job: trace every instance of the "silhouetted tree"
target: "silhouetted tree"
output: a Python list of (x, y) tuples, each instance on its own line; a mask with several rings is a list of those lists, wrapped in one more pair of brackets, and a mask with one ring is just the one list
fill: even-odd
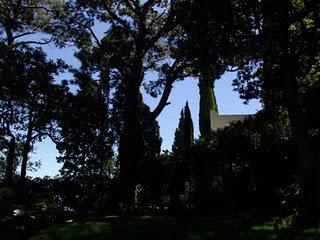
[(191, 179), (193, 163), (192, 160), (192, 151), (191, 151), (194, 140), (194, 136), (193, 125), (191, 114), (188, 103), (188, 101), (185, 106), (181, 111), (178, 128), (176, 129), (174, 141), (172, 147), (173, 156), (172, 161), (172, 179), (170, 183), (171, 192), (171, 199), (170, 199), (173, 211), (180, 211), (182, 206), (180, 195), (185, 193), (185, 186), (187, 181), (191, 184), (190, 178)]
[[(180, 1), (147, 1), (143, 2), (125, 1), (78, 1), (75, 5), (71, 4), (74, 10), (72, 16), (84, 18), (81, 32), (86, 31), (96, 44), (102, 56), (101, 60), (109, 70), (108, 75), (112, 78), (117, 78), (119, 84), (123, 91), (123, 102), (122, 106), (123, 124), (121, 131), (119, 144), (120, 176), (124, 203), (131, 205), (134, 199), (134, 191), (137, 179), (136, 170), (138, 162), (144, 157), (143, 130), (147, 126), (142, 126), (141, 122), (148, 125), (152, 120), (145, 122), (139, 110), (141, 103), (140, 87), (144, 85), (148, 92), (155, 96), (162, 94), (160, 101), (150, 115), (151, 119), (156, 119), (168, 103), (167, 101), (174, 81), (182, 78), (185, 74), (185, 62), (179, 56), (175, 56), (174, 51), (179, 40), (182, 36), (178, 32), (176, 17), (175, 13)], [(102, 40), (98, 39), (91, 27), (93, 26), (95, 18), (101, 22), (106, 23), (108, 29)], [(146, 80), (145, 74), (150, 71), (156, 71), (159, 75), (158, 79), (151, 81)], [(70, 27), (69, 20), (65, 24), (66, 33)], [(86, 37), (77, 39), (79, 44)]]
[(57, 160), (63, 164), (61, 171), (63, 176), (71, 176), (75, 178), (85, 178), (91, 175), (110, 177), (113, 171), (112, 154), (112, 144), (108, 124), (108, 118), (106, 106), (104, 100), (98, 92), (97, 86), (92, 83), (86, 89), (82, 89), (75, 95), (69, 94), (63, 102), (62, 111), (58, 124), (61, 130), (59, 135), (61, 139), (57, 143), (57, 148), (61, 155)]
[(317, 65), (317, 60), (319, 53), (319, 46), (315, 44), (319, 39), (319, 23), (318, 19), (319, 5), (318, 1), (305, 1), (297, 2), (288, 0), (275, 3), (264, 1), (256, 4), (258, 11), (253, 13), (260, 25), (255, 31), (259, 37), (258, 40), (251, 43), (252, 49), (257, 49), (257, 44), (260, 45), (259, 51), (248, 51), (252, 56), (251, 60), (239, 71), (238, 80), (235, 84), (243, 97), (247, 99), (258, 96), (262, 96), (266, 109), (278, 108), (284, 106), (288, 111), (293, 135), (296, 143), (298, 160), (301, 172), (300, 180), (301, 184), (301, 205), (300, 207), (301, 219), (307, 222), (314, 222), (319, 216), (319, 205), (316, 203), (319, 196), (318, 189), (317, 171), (318, 167), (314, 165), (315, 161), (315, 152), (310, 143), (308, 132), (311, 121), (305, 113), (306, 104), (304, 92), (307, 92), (312, 89), (312, 81), (308, 83), (310, 70)]
[(22, 183), (25, 181), (28, 157), (33, 145), (36, 141), (41, 141), (49, 132), (53, 130), (53, 115), (59, 95), (62, 91), (63, 87), (53, 83), (54, 76), (65, 69), (65, 64), (61, 61), (54, 62), (46, 59), (46, 56), (41, 49), (35, 49), (28, 47), (20, 47), (15, 49), (9, 49), (3, 51), (4, 60), (0, 67), (0, 71), (2, 84), (1, 107), (1, 120), (5, 138), (11, 138), (7, 142), (7, 177), (12, 176), (13, 172), (14, 157), (17, 153), (16, 145), (19, 141), (23, 145), (21, 155), (21, 172), (20, 176)]
[(17, 153), (16, 148), (17, 142), (23, 142), (21, 173), (21, 182), (24, 182), (26, 174), (28, 155), (32, 148), (32, 143), (42, 138), (44, 129), (48, 127), (50, 120), (44, 116), (48, 110), (49, 98), (56, 99), (56, 97), (53, 89), (59, 87), (53, 85), (53, 76), (66, 67), (61, 61), (54, 62), (46, 59), (46, 55), (40, 49), (31, 47), (31, 45), (42, 45), (50, 43), (52, 39), (46, 37), (31, 39), (31, 37), (42, 32), (50, 32), (50, 28), (55, 14), (62, 5), (59, 1), (2, 1), (0, 4), (0, 48), (2, 60), (1, 65), (1, 72), (2, 120), (2, 128), (6, 137), (7, 147), (7, 160), (6, 181), (10, 183), (13, 173), (13, 165)]

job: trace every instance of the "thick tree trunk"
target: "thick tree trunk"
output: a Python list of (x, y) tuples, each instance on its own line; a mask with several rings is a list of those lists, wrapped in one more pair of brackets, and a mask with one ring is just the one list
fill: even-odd
[[(294, 77), (287, 76), (287, 97), (289, 116), (292, 131), (297, 148), (297, 152), (298, 164), (300, 171), (301, 197), (299, 205), (302, 224), (311, 224), (316, 222), (320, 215), (320, 198), (319, 194), (320, 188), (318, 178), (318, 169), (317, 165), (314, 161), (314, 158), (308, 136), (308, 128), (307, 130), (308, 123), (305, 117), (298, 99), (298, 86), (296, 78)], [(287, 68), (288, 71), (292, 71), (291, 68)]]
[[(6, 159), (6, 168), (5, 177), (4, 181), (6, 185), (10, 187), (12, 186), (14, 170), (14, 165), (16, 146), (16, 140), (13, 134), (11, 134), (9, 125), (8, 127), (7, 125), (8, 134), (9, 134), (11, 138), (8, 147), (8, 153)], [(7, 40), (7, 45), (11, 51), (13, 45), (14, 41), (13, 35), (11, 29), (11, 25), (8, 21), (5, 25), (5, 29)], [(12, 55), (10, 51), (9, 52), (7, 61), (9, 65), (13, 65), (11, 63), (12, 59)], [(11, 67), (9, 72), (9, 76), (7, 77), (11, 78), (14, 73), (13, 68)], [(9, 105), (11, 106), (11, 101), (9, 101)]]
[(140, 124), (139, 117), (138, 101), (132, 96), (130, 101), (127, 106), (128, 107), (127, 112), (125, 115), (124, 126), (123, 132), (120, 141), (119, 155), (120, 163), (120, 178), (122, 194), (122, 202), (130, 206), (134, 203), (134, 199), (136, 182), (136, 177), (137, 165), (143, 156), (143, 152), (142, 131)]
[(281, 22), (282, 26), (281, 32), (282, 34), (282, 55), (281, 60), (282, 70), (285, 86), (285, 91), (290, 121), (293, 135), (297, 148), (298, 165), (300, 169), (301, 197), (300, 206), (299, 205), (300, 220), (302, 224), (314, 224), (319, 220), (320, 214), (320, 187), (318, 179), (318, 170), (317, 165), (314, 161), (314, 158), (308, 136), (308, 122), (303, 111), (302, 100), (299, 95), (299, 84), (296, 72), (296, 67), (299, 64), (294, 55), (295, 47), (290, 44), (288, 31), (289, 27), (289, 0), (283, 2), (282, 9), (282, 16), (285, 16), (284, 21)]
[[(8, 148), (8, 153), (6, 159), (6, 169), (4, 183), (9, 187), (11, 187), (13, 182), (14, 169), (14, 165), (16, 150), (16, 140), (15, 136), (11, 133), (10, 128), (8, 124), (7, 129), (8, 135), (11, 137)], [(8, 73), (8, 79), (13, 78), (14, 74), (14, 71), (12, 61), (12, 53), (11, 51), (14, 43), (14, 39), (13, 34), (11, 28), (11, 23), (10, 23), (7, 18), (6, 22), (7, 21), (5, 25), (5, 29), (7, 40), (7, 46), (8, 46), (10, 50), (8, 56), (7, 62), (10, 66), (10, 70)], [(9, 105), (11, 108), (11, 115), (13, 115), (12, 103), (10, 99), (9, 101)]]
[(293, 70), (294, 64), (290, 65), (290, 59), (287, 59), (287, 69), (285, 72), (287, 83), (287, 99), (290, 123), (291, 123), (291, 127), (297, 149), (298, 164), (300, 171), (301, 195), (299, 206), (301, 220), (302, 224), (311, 224), (316, 222), (320, 215), (320, 198), (319, 194), (320, 188), (317, 175), (319, 170), (316, 163), (314, 162), (314, 158), (308, 136), (308, 122), (302, 110), (301, 102), (299, 100), (297, 79), (289, 73)]
[[(320, 187), (317, 175), (318, 169), (317, 165), (314, 160), (312, 149), (308, 137), (308, 121), (303, 111), (302, 99), (299, 93), (299, 65), (297, 53), (298, 47), (290, 38), (289, 28), (291, 24), (289, 14), (291, 6), (291, 1), (287, 0), (275, 2), (265, 0), (263, 5), (264, 21), (264, 34), (266, 44), (270, 44), (266, 51), (266, 61), (264, 61), (265, 66), (270, 65), (264, 73), (272, 72), (272, 64), (278, 64), (281, 68), (277, 73), (281, 77), (274, 75), (264, 75), (265, 82), (263, 87), (269, 90), (267, 98), (273, 101), (277, 98), (284, 100), (284, 104), (287, 106), (291, 128), (296, 147), (298, 164), (300, 171), (300, 180), (301, 186), (299, 208), (300, 220), (302, 224), (306, 224), (315, 223), (320, 215), (320, 197), (319, 195)], [(280, 85), (276, 80), (281, 81)], [(283, 94), (279, 94), (280, 89)], [(269, 102), (266, 106), (270, 106)]]
[(14, 168), (15, 153), (16, 147), (16, 141), (14, 137), (12, 135), (10, 142), (9, 141), (8, 153), (6, 159), (6, 169), (4, 182), (6, 186), (11, 187), (13, 182)]
[(125, 91), (125, 98), (124, 121), (124, 125), (122, 133), (120, 137), (119, 155), (120, 165), (120, 170), (121, 198), (121, 202), (132, 208), (134, 203), (137, 174), (137, 165), (144, 155), (143, 142), (143, 130), (141, 126), (142, 121), (141, 120), (140, 108), (141, 102), (140, 85), (143, 77), (142, 66), (142, 61), (136, 61), (136, 66), (132, 72), (130, 81), (128, 81)]

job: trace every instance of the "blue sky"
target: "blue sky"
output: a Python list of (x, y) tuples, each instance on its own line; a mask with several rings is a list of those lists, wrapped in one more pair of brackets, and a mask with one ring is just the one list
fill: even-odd
[[(164, 150), (171, 150), (175, 130), (178, 124), (181, 109), (182, 109), (188, 100), (193, 119), (195, 138), (198, 138), (199, 134), (198, 118), (199, 106), (199, 95), (198, 91), (197, 80), (193, 78), (186, 78), (186, 80), (175, 83), (169, 99), (170, 105), (168, 105), (157, 119), (160, 126), (160, 134), (163, 139), (162, 148)], [(251, 101), (248, 105), (243, 104), (242, 100), (239, 98), (238, 93), (233, 91), (231, 84), (235, 76), (235, 73), (226, 73), (220, 79), (216, 81), (215, 90), (217, 100), (220, 114), (249, 114), (257, 112), (262, 107), (258, 100)], [(41, 168), (36, 172), (28, 172), (28, 175), (35, 177), (52, 176), (58, 174), (60, 166), (56, 161), (56, 157), (58, 153), (53, 143), (49, 139), (45, 139), (43, 142), (36, 144), (36, 149), (31, 155), (31, 160), (37, 160), (41, 159)], [(75, 67), (79, 67), (79, 63), (75, 57), (73, 56), (76, 49), (72, 47), (62, 49), (58, 49), (52, 45), (48, 45), (43, 48), (47, 53), (49, 58), (55, 59), (60, 58), (64, 60)], [(159, 99), (155, 99), (143, 93), (144, 101), (150, 106), (151, 110), (155, 107)], [(105, 29), (102, 24), (98, 24), (95, 29), (97, 35), (101, 37)], [(72, 77), (68, 72), (58, 77), (58, 79), (71, 79)]]
[[(190, 108), (192, 114), (196, 139), (199, 135), (198, 117), (199, 107), (199, 97), (197, 83), (196, 79), (188, 78), (175, 84), (169, 99), (170, 105), (168, 105), (157, 119), (160, 126), (160, 134), (163, 139), (162, 148), (164, 150), (166, 149), (171, 150), (171, 146), (174, 138), (174, 132), (178, 124), (181, 109), (182, 109), (188, 100)], [(238, 93), (233, 91), (231, 84), (234, 74), (227, 73), (220, 79), (216, 83), (215, 90), (220, 114), (249, 114), (257, 112), (261, 107), (260, 103), (256, 100), (252, 101), (247, 105), (243, 104), (242, 100), (239, 98)], [(42, 177), (46, 175), (53, 176), (57, 174), (61, 166), (56, 162), (56, 157), (58, 154), (54, 144), (50, 140), (46, 139), (41, 143), (37, 144), (35, 152), (31, 155), (31, 159), (36, 160), (42, 159), (42, 167), (35, 173), (28, 172), (29, 175)], [(144, 94), (144, 101), (153, 109), (158, 100)]]

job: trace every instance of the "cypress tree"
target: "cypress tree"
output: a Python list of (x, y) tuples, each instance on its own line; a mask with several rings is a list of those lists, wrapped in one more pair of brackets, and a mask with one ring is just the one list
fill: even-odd
[(175, 130), (175, 134), (174, 141), (172, 147), (172, 152), (176, 155), (177, 155), (184, 150), (184, 146), (183, 142), (184, 136), (184, 120), (185, 116), (184, 113), (184, 109), (182, 109), (180, 113), (179, 123), (177, 129)]
[(213, 83), (215, 82), (211, 80), (209, 75), (207, 74), (201, 73), (199, 80), (199, 89), (200, 97), (199, 118), (199, 123), (200, 133), (202, 138), (206, 139), (210, 136), (211, 130), (211, 123), (210, 114), (211, 110), (218, 112), (218, 108), (213, 88)]
[(193, 143), (194, 139), (194, 130), (192, 118), (190, 109), (187, 101), (185, 108), (184, 109), (184, 147), (186, 152), (190, 151), (190, 149)]
[(172, 166), (172, 176), (171, 181), (170, 192), (171, 206), (173, 211), (178, 212), (181, 210), (182, 204), (179, 195), (185, 193), (185, 183), (190, 176), (190, 171), (192, 168), (192, 164), (191, 149), (194, 139), (194, 131), (191, 113), (189, 106), (187, 101), (185, 106), (181, 111), (178, 128), (176, 129), (175, 134), (174, 142), (172, 148), (174, 156), (174, 162)]
[(176, 155), (182, 153), (191, 148), (192, 143), (193, 145), (194, 137), (194, 130), (191, 112), (187, 101), (185, 107), (181, 110), (178, 128), (176, 129), (175, 134), (174, 142), (172, 148), (172, 152)]

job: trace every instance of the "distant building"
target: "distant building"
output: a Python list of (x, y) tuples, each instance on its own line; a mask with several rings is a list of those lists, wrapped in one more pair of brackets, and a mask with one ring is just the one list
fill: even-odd
[(246, 117), (251, 116), (250, 114), (242, 115), (219, 115), (218, 111), (214, 110), (211, 110), (210, 113), (210, 125), (212, 130), (214, 131), (220, 128), (223, 128), (227, 126), (232, 122), (241, 121), (243, 121)]

